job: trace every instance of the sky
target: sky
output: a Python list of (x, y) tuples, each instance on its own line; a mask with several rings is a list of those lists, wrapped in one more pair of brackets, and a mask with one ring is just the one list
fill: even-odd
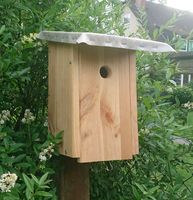
[(167, 0), (167, 5), (173, 7), (184, 10), (187, 10), (193, 12), (193, 0)]

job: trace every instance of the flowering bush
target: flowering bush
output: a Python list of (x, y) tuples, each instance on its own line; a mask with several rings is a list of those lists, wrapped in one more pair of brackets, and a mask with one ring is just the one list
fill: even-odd
[[(54, 174), (52, 160), (57, 155), (56, 149), (57, 145), (60, 141), (60, 134), (55, 139), (51, 135), (47, 135), (47, 128), (42, 125), (44, 122), (39, 123), (35, 120), (36, 118), (32, 112), (28, 109), (26, 109), (23, 116), (21, 121), (23, 124), (21, 129), (17, 131), (14, 130), (14, 117), (8, 110), (4, 110), (1, 112), (1, 118), (4, 122), (0, 126), (0, 153), (1, 157), (0, 162), (0, 199), (4, 200), (8, 198), (17, 199), (33, 199), (32, 196), (36, 195), (36, 199), (38, 199), (46, 196), (48, 199), (52, 199), (56, 198), (56, 190), (54, 182), (50, 182), (49, 180)], [(38, 179), (35, 174), (41, 175), (43, 178), (39, 180), (39, 185), (36, 183)], [(30, 175), (32, 179), (29, 178)], [(35, 183), (31, 182), (35, 181)], [(37, 184), (36, 186), (33, 184)]]

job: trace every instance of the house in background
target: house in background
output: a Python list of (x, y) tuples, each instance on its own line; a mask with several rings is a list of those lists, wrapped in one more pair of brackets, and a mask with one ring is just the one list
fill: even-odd
[(125, 3), (126, 4), (123, 16), (124, 22), (127, 22), (127, 29), (125, 33), (127, 35), (137, 32), (138, 27), (141, 26), (137, 19), (139, 18), (140, 10), (142, 9), (146, 12), (147, 20), (147, 30), (148, 28), (150, 38), (153, 38), (152, 35), (155, 29), (159, 28), (168, 23), (172, 18), (176, 17), (172, 26), (165, 27), (163, 34), (157, 39), (160, 41), (164, 41), (167, 39), (171, 39), (175, 35), (179, 36), (179, 51), (175, 54), (170, 57), (179, 63), (179, 68), (181, 73), (176, 76), (176, 82), (182, 86), (186, 83), (190, 82), (193, 78), (193, 36), (189, 35), (193, 32), (193, 13), (187, 11), (179, 10), (174, 8), (168, 7), (162, 4), (153, 3), (149, 1), (141, 0), (133, 0), (128, 3), (126, 0)]

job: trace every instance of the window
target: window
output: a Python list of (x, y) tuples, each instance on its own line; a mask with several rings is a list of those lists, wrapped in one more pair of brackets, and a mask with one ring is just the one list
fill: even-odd
[(188, 48), (188, 41), (185, 39), (180, 39), (179, 44), (179, 50), (182, 51), (187, 51), (188, 50), (187, 46)]
[(193, 51), (193, 40), (189, 40), (188, 47), (188, 51)]
[(174, 79), (174, 81), (178, 84), (176, 85), (180, 85), (182, 87), (187, 84), (191, 82), (192, 80), (193, 74), (189, 73), (191, 74), (187, 73), (182, 73), (184, 74), (177, 74)]

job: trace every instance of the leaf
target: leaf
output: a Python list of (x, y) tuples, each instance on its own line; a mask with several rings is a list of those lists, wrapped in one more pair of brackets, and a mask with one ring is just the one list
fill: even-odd
[(5, 31), (5, 25), (3, 25), (2, 27), (1, 25), (0, 31), (0, 35), (4, 33), (3, 32)]
[(193, 112), (188, 112), (187, 117), (187, 125), (193, 125)]
[[(39, 186), (39, 188), (41, 188), (41, 189), (49, 189), (50, 187), (46, 185)], [(46, 181), (46, 184), (50, 183), (48, 181)], [(52, 182), (50, 181), (50, 182)]]
[(141, 196), (137, 190), (133, 185), (132, 187), (133, 193), (136, 198), (136, 200), (140, 200), (141, 198)]
[(41, 177), (39, 181), (39, 185), (44, 185), (46, 180), (48, 176), (48, 173), (45, 174)]
[(176, 82), (173, 80), (169, 80), (169, 81), (172, 85), (177, 86)]
[(166, 126), (174, 122), (175, 119), (173, 115), (169, 120), (165, 121), (164, 124)]
[(15, 144), (11, 145), (10, 150), (10, 152), (14, 152), (21, 151), (22, 147), (26, 146), (25, 145), (21, 143), (13, 143)]
[(37, 193), (36, 191), (36, 196), (48, 197), (52, 197), (53, 195), (51, 193), (43, 191), (38, 191)]
[(33, 200), (33, 196), (32, 198), (33, 193), (27, 188), (25, 193), (27, 200)]
[(32, 178), (38, 186), (40, 185), (39, 181), (36, 176), (35, 177), (32, 173), (31, 176)]
[(148, 191), (148, 194), (152, 195), (155, 191), (159, 189), (159, 186), (156, 186), (152, 188)]
[(24, 174), (22, 174), (23, 176), (24, 181), (28, 190), (32, 193), (33, 193), (34, 189), (34, 185), (30, 178), (26, 175)]
[(25, 68), (19, 71), (17, 71), (11, 74), (11, 78), (14, 78), (19, 77), (29, 72), (30, 71), (30, 67), (26, 67), (28, 68)]
[(26, 154), (22, 154), (18, 156), (13, 159), (13, 163), (17, 163), (22, 161), (26, 156)]
[(7, 133), (5, 132), (0, 132), (0, 139), (2, 139), (7, 136)]

